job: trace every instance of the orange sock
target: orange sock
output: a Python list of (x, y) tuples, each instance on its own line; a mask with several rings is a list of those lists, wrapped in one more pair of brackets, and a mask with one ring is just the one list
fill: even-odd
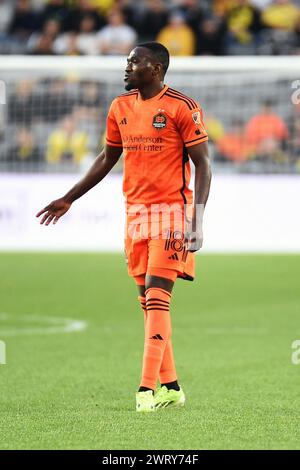
[(171, 338), (169, 338), (164, 354), (159, 374), (159, 380), (161, 384), (164, 384), (175, 381), (177, 380), (177, 376), (173, 352), (173, 348), (171, 340)]
[(140, 386), (149, 388), (155, 390), (166, 347), (171, 335), (171, 320), (169, 306), (171, 295), (169, 292), (159, 288), (149, 288), (146, 292), (146, 299), (147, 317), (145, 329), (145, 338), (143, 363), (142, 378)]
[[(172, 382), (177, 380), (177, 375), (175, 365), (173, 350), (172, 342), (170, 336), (164, 352), (164, 353), (160, 370), (159, 375), (159, 379), (160, 383), (167, 383)], [(142, 309), (144, 314), (144, 325), (146, 330), (147, 313), (146, 304), (146, 297), (140, 296), (138, 298)]]

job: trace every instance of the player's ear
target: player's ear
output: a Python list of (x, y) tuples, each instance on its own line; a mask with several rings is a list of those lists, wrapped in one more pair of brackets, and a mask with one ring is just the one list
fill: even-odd
[(161, 75), (162, 71), (162, 64), (158, 63), (156, 63), (155, 65), (154, 63), (153, 70), (153, 75), (156, 76)]

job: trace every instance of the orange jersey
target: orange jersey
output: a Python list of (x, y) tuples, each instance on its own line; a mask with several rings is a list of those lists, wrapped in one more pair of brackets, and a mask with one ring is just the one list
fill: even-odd
[(188, 188), (191, 174), (188, 153), (188, 148), (208, 140), (207, 132), (204, 127), (202, 111), (200, 107), (194, 100), (165, 85), (163, 90), (151, 99), (143, 100), (138, 90), (134, 90), (118, 97), (112, 102), (107, 119), (107, 145), (123, 147), (124, 163), (124, 172), (123, 189), (127, 204), (142, 204), (147, 205), (165, 203), (186, 203), (191, 204), (193, 200), (193, 192)]

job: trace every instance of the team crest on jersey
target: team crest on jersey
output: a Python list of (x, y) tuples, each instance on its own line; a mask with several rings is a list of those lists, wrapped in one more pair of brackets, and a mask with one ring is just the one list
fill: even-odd
[(161, 112), (157, 114), (153, 117), (153, 121), (152, 123), (153, 127), (159, 130), (165, 128), (167, 123), (167, 119), (165, 115)]
[(199, 111), (192, 113), (192, 118), (195, 124), (197, 125), (201, 123), (201, 120), (200, 111)]

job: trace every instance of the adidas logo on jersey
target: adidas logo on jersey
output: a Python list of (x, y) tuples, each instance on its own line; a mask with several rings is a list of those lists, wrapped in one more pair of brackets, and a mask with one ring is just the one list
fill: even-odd
[(154, 339), (163, 340), (163, 337), (159, 334), (157, 334), (151, 337), (150, 338), (150, 339)]
[(125, 116), (119, 123), (119, 125), (126, 125), (127, 124), (127, 120)]
[(179, 259), (177, 253), (175, 252), (174, 254), (168, 257), (168, 259), (177, 260), (178, 262)]

